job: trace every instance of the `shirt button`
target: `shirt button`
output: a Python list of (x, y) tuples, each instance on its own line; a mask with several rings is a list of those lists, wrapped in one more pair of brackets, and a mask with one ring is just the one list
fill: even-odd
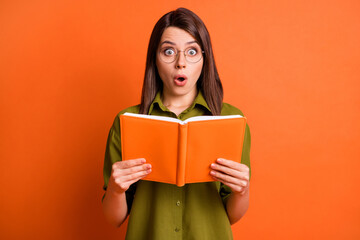
[(176, 204), (178, 206), (180, 206), (180, 201), (177, 201)]
[(177, 226), (175, 229), (175, 232), (179, 232), (180, 230)]

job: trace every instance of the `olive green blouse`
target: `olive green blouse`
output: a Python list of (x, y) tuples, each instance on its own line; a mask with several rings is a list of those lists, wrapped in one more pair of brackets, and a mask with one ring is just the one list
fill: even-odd
[[(210, 182), (187, 184), (182, 187), (170, 184), (141, 180), (131, 186), (126, 193), (126, 197), (130, 216), (127, 230), (126, 239), (131, 240), (153, 240), (151, 239), (162, 240), (192, 239), (201, 240), (220, 240), (232, 239), (232, 232), (226, 211), (226, 201), (231, 193), (231, 189), (219, 182)], [(121, 161), (120, 127), (119, 116), (126, 112), (139, 113), (139, 105), (124, 109), (116, 117), (110, 131), (107, 142), (103, 172), (104, 176), (104, 190), (106, 190), (111, 172), (111, 167), (114, 162)], [(195, 116), (212, 114), (201, 92), (199, 92), (192, 105), (178, 116), (166, 108), (161, 101), (160, 93), (157, 94), (149, 109), (149, 114), (154, 115), (174, 117), (183, 120)], [(242, 163), (250, 167), (250, 134), (248, 124), (246, 128), (242, 156)], [(243, 115), (240, 110), (229, 104), (223, 103), (221, 115), (234, 115), (238, 114)]]

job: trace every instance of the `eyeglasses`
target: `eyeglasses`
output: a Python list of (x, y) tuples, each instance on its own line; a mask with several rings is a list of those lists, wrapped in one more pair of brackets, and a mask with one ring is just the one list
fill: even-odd
[(166, 63), (171, 63), (175, 61), (177, 59), (179, 52), (184, 52), (184, 55), (187, 62), (192, 63), (196, 63), (200, 61), (204, 52), (205, 51), (201, 51), (201, 49), (197, 47), (189, 47), (187, 48), (183, 51), (181, 51), (172, 47), (165, 47), (160, 49), (159, 54), (161, 60)]

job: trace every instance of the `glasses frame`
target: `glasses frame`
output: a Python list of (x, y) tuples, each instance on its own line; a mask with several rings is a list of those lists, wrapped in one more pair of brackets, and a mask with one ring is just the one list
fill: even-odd
[(159, 58), (165, 63), (171, 63), (175, 62), (178, 58), (179, 57), (179, 53), (182, 52), (184, 53), (185, 60), (189, 63), (196, 63), (200, 61), (202, 59), (205, 52), (205, 51), (202, 50), (201, 53), (201, 57), (196, 62), (192, 62), (187, 59), (186, 50), (191, 49), (191, 47), (189, 47), (184, 50), (179, 50), (175, 48), (173, 48), (176, 52), (174, 60), (169, 62), (165, 61), (164, 60), (161, 56), (162, 49), (159, 49), (158, 54), (159, 54)]

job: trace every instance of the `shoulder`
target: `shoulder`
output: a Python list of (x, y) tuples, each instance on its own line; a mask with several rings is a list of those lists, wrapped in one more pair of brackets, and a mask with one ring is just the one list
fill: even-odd
[(222, 106), (221, 115), (239, 115), (244, 116), (241, 110), (236, 107), (232, 105), (227, 103), (223, 103)]
[(120, 115), (121, 115), (127, 112), (132, 113), (139, 113), (140, 105), (139, 103), (138, 105), (132, 106), (122, 110), (116, 115), (112, 126), (112, 130), (115, 130), (115, 132), (118, 132), (120, 128), (120, 123), (119, 118), (120, 120)]
[(122, 110), (117, 114), (117, 118), (118, 117), (123, 114), (127, 112), (130, 113), (139, 113), (140, 108), (140, 104), (134, 106), (132, 106)]

